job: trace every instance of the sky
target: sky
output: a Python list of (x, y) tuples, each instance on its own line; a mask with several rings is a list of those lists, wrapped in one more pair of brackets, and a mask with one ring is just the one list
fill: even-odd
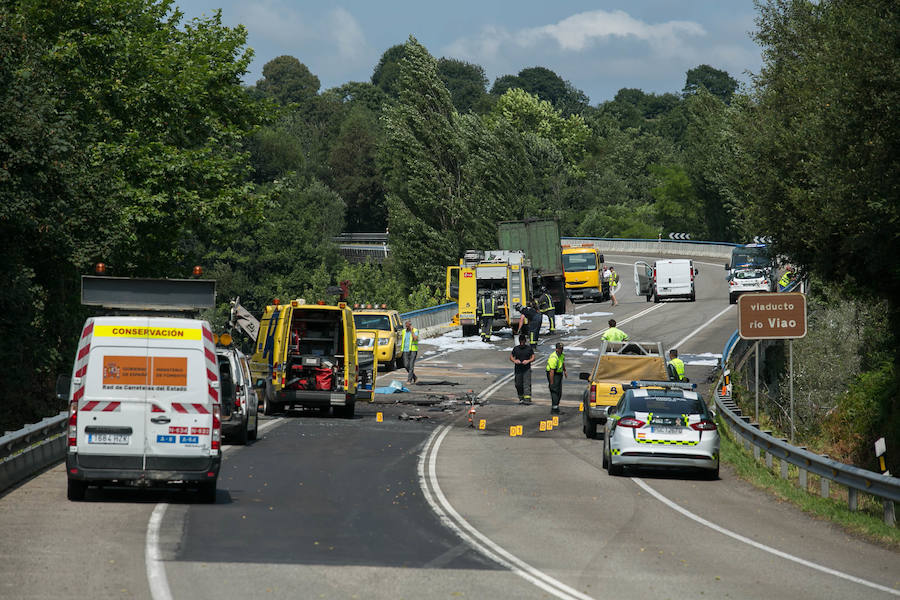
[(173, 0), (188, 19), (211, 15), (220, 8), (225, 26), (245, 25), (248, 33), (247, 44), (255, 53), (244, 83), (253, 84), (261, 78), (264, 64), (279, 55), (295, 56), (321, 80), (323, 90), (351, 81), (368, 81), (384, 50), (413, 36), (436, 57), (455, 58), (483, 66), (491, 86), (497, 77), (535, 66), (547, 67), (588, 95), (593, 105), (609, 100), (622, 88), (638, 88), (648, 93), (681, 92), (687, 71), (703, 63), (725, 71), (744, 85), (761, 69), (761, 51), (751, 37), (757, 13), (752, 0), (647, 0), (615, 1), (547, 0), (457, 0), (450, 2), (395, 0), (348, 0), (333, 2), (302, 0)]

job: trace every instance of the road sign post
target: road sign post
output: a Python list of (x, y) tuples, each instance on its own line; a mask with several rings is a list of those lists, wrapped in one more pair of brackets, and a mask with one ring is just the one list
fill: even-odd
[(741, 295), (738, 300), (738, 331), (741, 338), (749, 340), (778, 339), (789, 339), (789, 371), (791, 442), (794, 442), (793, 370), (792, 343), (793, 339), (805, 337), (807, 330), (807, 308), (806, 297), (803, 293), (789, 292), (785, 293), (761, 293)]

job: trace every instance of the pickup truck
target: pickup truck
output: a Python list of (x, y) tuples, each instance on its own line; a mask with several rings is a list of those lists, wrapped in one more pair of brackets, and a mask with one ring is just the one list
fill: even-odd
[(583, 432), (587, 438), (593, 439), (597, 438), (597, 426), (606, 423), (608, 409), (617, 404), (624, 391), (623, 386), (637, 380), (670, 380), (661, 342), (623, 342), (603, 341), (600, 346), (598, 359), (592, 371), (579, 373), (579, 378), (590, 383), (583, 393)]

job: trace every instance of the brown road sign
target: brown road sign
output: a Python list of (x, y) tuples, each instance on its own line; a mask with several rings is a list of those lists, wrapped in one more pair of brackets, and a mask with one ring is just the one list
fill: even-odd
[(742, 294), (738, 300), (739, 336), (744, 339), (789, 339), (805, 337), (807, 330), (807, 313), (806, 298), (804, 294), (795, 292), (787, 293), (764, 293)]

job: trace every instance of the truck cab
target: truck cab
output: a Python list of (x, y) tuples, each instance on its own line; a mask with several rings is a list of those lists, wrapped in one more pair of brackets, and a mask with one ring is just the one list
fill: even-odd
[(526, 304), (532, 300), (532, 269), (523, 252), (514, 252), (502, 250), (479, 251), (469, 250), (457, 266), (448, 267), (446, 277), (446, 297), (457, 302), (459, 322), (462, 328), (463, 336), (475, 335), (478, 330), (478, 299), (485, 292), (491, 293), (499, 297), (497, 312), (494, 317), (494, 330), (504, 327), (514, 327), (520, 315), (513, 307), (517, 304)]
[(580, 300), (605, 301), (610, 299), (609, 282), (602, 279), (601, 272), (604, 257), (597, 249), (590, 245), (574, 246), (563, 245), (562, 250), (562, 257), (565, 274), (565, 285), (567, 297), (574, 302)]

